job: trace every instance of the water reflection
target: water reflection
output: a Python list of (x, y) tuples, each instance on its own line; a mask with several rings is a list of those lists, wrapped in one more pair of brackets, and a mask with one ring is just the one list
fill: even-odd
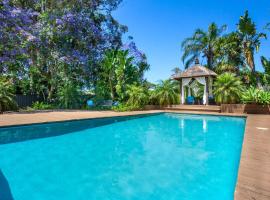
[[(244, 119), (224, 118), (216, 119), (216, 117), (175, 115), (161, 115), (138, 119), (87, 130), (81, 132), (60, 137), (10, 145), (0, 145), (0, 166), (10, 181), (14, 197), (24, 200), (34, 199), (41, 200), (53, 200), (96, 199), (139, 200), (161, 199), (165, 200), (174, 199), (189, 200), (193, 199), (222, 200), (232, 200), (242, 142)], [(37, 131), (52, 133), (58, 126), (41, 126)], [(73, 129), (74, 124), (59, 123), (66, 130)], [(89, 127), (90, 121), (83, 121), (74, 125)], [(36, 190), (38, 184), (42, 189), (37, 194)], [(74, 127), (75, 131), (83, 127)], [(16, 174), (10, 171), (10, 166)], [(28, 184), (23, 184), (26, 179)]]
[(93, 128), (110, 124), (128, 120), (140, 118), (159, 114), (161, 113), (155, 114), (139, 115), (133, 116), (117, 117), (113, 117), (97, 119), (91, 119), (74, 121), (66, 122), (62, 122), (43, 124), (38, 125), (22, 126), (7, 128), (0, 128), (0, 144), (5, 144), (18, 142), (35, 139), (57, 136), (71, 133), (84, 130), (86, 129)]
[[(190, 148), (185, 145), (179, 144), (177, 138), (171, 138), (171, 137), (159, 134), (158, 136), (153, 132), (148, 132), (146, 139), (143, 145), (144, 152), (143, 154), (131, 153), (129, 157), (128, 166), (130, 167), (127, 171), (127, 173), (122, 173), (118, 181), (120, 187), (126, 199), (140, 199), (140, 194), (144, 194), (145, 199), (152, 197), (158, 199), (164, 191), (169, 192), (168, 195), (182, 196), (185, 200), (186, 191), (190, 192), (191, 188), (189, 189), (191, 183), (198, 184), (198, 177), (204, 177), (207, 173), (207, 169), (205, 166), (211, 153), (198, 148)], [(201, 187), (208, 187), (208, 184), (203, 184), (202, 182)], [(198, 193), (202, 190), (196, 191), (194, 187), (193, 193)]]

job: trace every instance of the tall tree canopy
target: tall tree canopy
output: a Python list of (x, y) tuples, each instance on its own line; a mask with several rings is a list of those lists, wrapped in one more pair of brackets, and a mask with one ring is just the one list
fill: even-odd
[[(95, 88), (97, 84), (104, 67), (102, 65), (105, 61), (109, 51), (113, 51), (117, 52), (118, 60), (118, 65), (126, 66), (133, 65), (138, 66), (135, 77), (143, 82), (143, 72), (149, 68), (145, 55), (138, 50), (134, 42), (129, 43), (128, 46), (122, 45), (122, 34), (127, 32), (127, 27), (118, 23), (113, 17), (111, 13), (116, 9), (122, 0), (31, 0), (27, 1), (21, 0), (5, 0), (0, 3), (0, 72), (4, 75), (11, 78), (18, 92), (36, 93), (48, 98), (50, 101), (54, 99), (58, 93), (59, 88), (63, 87), (71, 82), (81, 88)], [(133, 63), (127, 64), (121, 64), (125, 61), (126, 57), (131, 57), (126, 61)], [(125, 73), (133, 73), (128, 70), (125, 67)], [(120, 67), (115, 73), (121, 74)], [(119, 57), (123, 53), (121, 62)], [(122, 88), (121, 80), (118, 80)], [(122, 90), (119, 85), (118, 90)]]
[(218, 27), (215, 23), (211, 23), (208, 28), (208, 32), (201, 29), (197, 29), (192, 36), (193, 37), (186, 38), (182, 43), (182, 52), (183, 50), (182, 60), (185, 64), (185, 67), (188, 68), (195, 60), (195, 59), (201, 55), (207, 59), (207, 67), (211, 69), (215, 68), (214, 67), (214, 63), (216, 54), (216, 50), (219, 38), (221, 37), (223, 32), (226, 28), (225, 24), (224, 26)]
[(216, 71), (221, 73), (230, 71), (231, 72), (237, 72), (243, 68), (244, 66), (244, 58), (242, 52), (241, 44), (241, 40), (239, 36), (236, 32), (232, 32), (220, 38), (219, 39), (217, 43), (216, 53), (216, 57), (215, 64), (216, 62), (215, 71)]
[(27, 53), (27, 51), (29, 48), (29, 43), (35, 42), (36, 37), (32, 34), (33, 20), (38, 14), (30, 9), (25, 9), (20, 7), (12, 6), (8, 0), (4, 0), (0, 2), (0, 73), (3, 74), (17, 75), (17, 76), (22, 74), (24, 68), (29, 65)]
[(249, 14), (247, 10), (244, 15), (240, 17), (240, 19), (238, 25), (238, 33), (240, 37), (242, 45), (242, 48), (246, 63), (252, 72), (256, 72), (255, 71), (254, 53), (258, 51), (260, 47), (262, 38), (266, 38), (266, 34), (264, 33), (258, 32), (255, 24), (249, 16)]
[(128, 85), (137, 84), (143, 84), (145, 81), (144, 76), (144, 72), (149, 69), (149, 65), (147, 64), (146, 57), (143, 53), (138, 50), (134, 42), (130, 42), (130, 43), (123, 45), (123, 47), (119, 49), (111, 49), (106, 52), (105, 56), (100, 65), (100, 72), (97, 77), (97, 84), (95, 93), (100, 95), (104, 98), (118, 99), (122, 101), (126, 100), (127, 96), (126, 91)]

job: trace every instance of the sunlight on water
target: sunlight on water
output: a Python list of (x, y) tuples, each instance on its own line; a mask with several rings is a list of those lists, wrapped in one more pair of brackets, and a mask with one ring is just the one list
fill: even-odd
[[(80, 121), (80, 126), (85, 128), (74, 128), (79, 125), (70, 124), (65, 127), (63, 123), (42, 125), (35, 127), (35, 134), (44, 134), (43, 131), (58, 136), (35, 139), (30, 137), (23, 142), (4, 144), (0, 145), (0, 169), (7, 181), (14, 199), (19, 200), (90, 200), (162, 200), (199, 200), (203, 199), (212, 200), (232, 200), (236, 181), (245, 124), (245, 119), (239, 118), (198, 115), (164, 114), (151, 116), (112, 123), (101, 123), (97, 126), (89, 125), (95, 121)], [(2, 141), (11, 141), (5, 139), (9, 133), (16, 131), (17, 138), (29, 131), (29, 127), (21, 127), (17, 128), (0, 130)], [(65, 132), (69, 126), (69, 134), (61, 135)], [(54, 130), (59, 133), (53, 134)]]

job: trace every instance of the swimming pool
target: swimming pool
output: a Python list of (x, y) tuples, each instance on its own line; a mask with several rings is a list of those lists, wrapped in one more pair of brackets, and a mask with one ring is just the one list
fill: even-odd
[(0, 173), (0, 180), (0, 193), (9, 196), (13, 195), (14, 200), (148, 200), (232, 200), (236, 182), (245, 125), (245, 118), (201, 115), (178, 114), (166, 113), (162, 114), (128, 117), (124, 117), (57, 123), (6, 128), (0, 128)]

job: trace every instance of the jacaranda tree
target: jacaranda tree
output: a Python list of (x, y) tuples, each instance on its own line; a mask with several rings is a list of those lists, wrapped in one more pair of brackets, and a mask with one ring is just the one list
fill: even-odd
[(36, 41), (36, 37), (33, 33), (33, 27), (34, 19), (39, 14), (30, 9), (13, 6), (8, 0), (4, 0), (0, 2), (0, 71), (1, 75), (5, 74), (5, 75), (14, 79), (18, 77), (22, 77), (30, 64), (29, 55), (27, 52), (29, 49), (29, 43), (33, 43)]
[[(27, 93), (32, 93), (41, 95), (49, 101), (53, 101), (59, 99), (60, 89), (68, 83), (72, 82), (76, 88), (95, 88), (99, 75), (101, 72), (100, 63), (106, 57), (105, 53), (110, 49), (122, 49), (122, 34), (127, 31), (127, 27), (120, 24), (114, 19), (111, 13), (116, 9), (122, 0), (41, 0), (37, 1), (33, 0), (26, 1), (16, 0), (3, 0), (0, 4), (0, 72), (11, 78), (17, 91)], [(141, 66), (140, 69), (149, 67), (144, 62), (140, 62)], [(143, 77), (144, 70), (140, 70), (140, 77)]]

